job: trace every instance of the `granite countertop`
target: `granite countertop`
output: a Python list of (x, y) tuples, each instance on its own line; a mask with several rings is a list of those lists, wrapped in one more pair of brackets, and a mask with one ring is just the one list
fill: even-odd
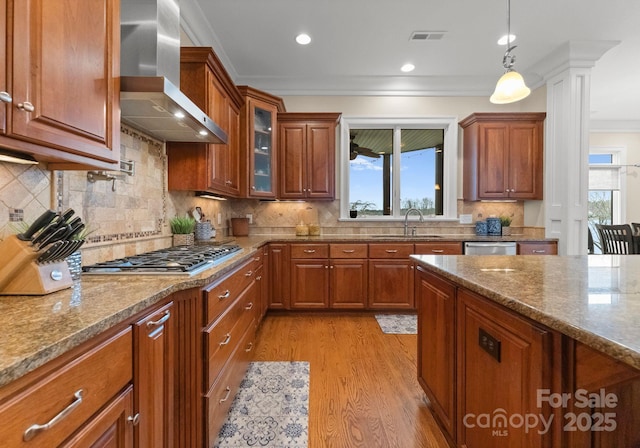
[(478, 237), (466, 235), (453, 235), (405, 237), (398, 235), (377, 236), (371, 235), (327, 235), (312, 237), (297, 237), (293, 235), (257, 235), (234, 238), (233, 242), (241, 246), (244, 251), (228, 261), (192, 277), (181, 275), (85, 275), (69, 289), (41, 296), (0, 296), (0, 386), (9, 383), (71, 349), (165, 298), (173, 292), (207, 285), (242, 263), (254, 254), (257, 248), (268, 242), (333, 242), (360, 241), (364, 242), (475, 241), (540, 241), (540, 238), (510, 237)]
[(482, 295), (550, 328), (560, 332), (635, 368), (640, 369), (640, 270), (640, 256), (600, 255), (568, 256), (458, 256), (411, 255), (425, 269), (435, 272), (459, 285)]

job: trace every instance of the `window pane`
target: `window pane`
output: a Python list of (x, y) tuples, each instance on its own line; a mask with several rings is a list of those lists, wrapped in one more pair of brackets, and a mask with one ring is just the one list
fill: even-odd
[(350, 208), (357, 210), (359, 214), (370, 215), (392, 215), (391, 187), (392, 183), (392, 157), (393, 131), (389, 129), (351, 129), (350, 160), (349, 168), (350, 172), (350, 188), (349, 195)]
[(444, 185), (442, 177), (443, 167), (443, 130), (402, 129), (401, 137), (400, 206), (402, 215), (410, 208), (417, 208), (425, 215), (435, 216), (443, 214), (442, 199)]

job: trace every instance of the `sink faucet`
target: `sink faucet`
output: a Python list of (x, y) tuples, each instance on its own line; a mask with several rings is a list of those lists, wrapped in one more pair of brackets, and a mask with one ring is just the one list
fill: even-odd
[[(410, 208), (406, 211), (405, 215), (404, 226), (404, 236), (408, 236), (408, 217), (411, 212), (414, 211), (418, 213), (420, 218), (419, 217), (420, 222), (424, 222), (424, 218), (423, 215), (419, 209), (414, 208)], [(413, 237), (416, 234), (412, 234)]]

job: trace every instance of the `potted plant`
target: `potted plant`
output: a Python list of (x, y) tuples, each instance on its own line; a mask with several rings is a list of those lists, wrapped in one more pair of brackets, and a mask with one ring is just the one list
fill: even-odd
[(510, 227), (512, 220), (512, 218), (508, 216), (500, 216), (501, 227), (502, 229), (502, 234), (503, 236), (507, 236), (511, 235), (511, 227)]
[(173, 235), (173, 246), (190, 245), (194, 245), (194, 231), (196, 223), (195, 219), (186, 215), (184, 216), (176, 216), (170, 220), (169, 224)]

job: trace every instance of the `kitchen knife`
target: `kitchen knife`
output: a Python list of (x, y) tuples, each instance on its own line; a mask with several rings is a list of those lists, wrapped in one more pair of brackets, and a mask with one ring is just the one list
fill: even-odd
[(84, 223), (80, 222), (80, 223), (73, 227), (70, 233), (64, 238), (68, 240), (73, 240), (77, 239), (77, 236), (83, 231), (85, 227)]
[(42, 239), (38, 247), (38, 250), (42, 250), (46, 246), (53, 243), (57, 242), (63, 238), (67, 231), (67, 227), (62, 227), (57, 229)]
[(72, 217), (74, 213), (74, 209), (67, 209), (63, 214), (58, 215), (36, 236), (32, 239), (32, 244), (40, 244), (39, 249), (41, 249), (45, 246), (44, 242), (46, 239), (48, 243), (54, 242), (47, 239), (51, 236), (51, 235), (61, 228), (66, 225), (67, 221)]
[(43, 263), (50, 259), (52, 255), (56, 253), (65, 243), (64, 241), (58, 241), (48, 246), (47, 249), (40, 254), (37, 260), (38, 263)]
[(21, 241), (30, 241), (37, 232), (45, 227), (57, 216), (54, 210), (47, 210), (38, 217), (24, 233), (16, 235)]
[[(55, 251), (50, 254), (47, 258), (43, 260), (45, 263), (52, 262), (56, 262), (62, 260), (62, 255), (65, 251), (72, 243), (71, 241), (60, 240), (55, 243), (58, 247)], [(57, 244), (61, 242), (63, 244)]]
[(59, 254), (57, 252), (54, 256), (57, 258), (61, 260), (66, 258), (75, 252), (81, 247), (84, 242), (84, 240), (72, 240), (67, 243), (71, 243), (65, 247)]
[(63, 238), (64, 239), (70, 239), (69, 237), (72, 233), (76, 226), (78, 226), (82, 222), (80, 217), (76, 216), (70, 220), (66, 223), (67, 233)]

